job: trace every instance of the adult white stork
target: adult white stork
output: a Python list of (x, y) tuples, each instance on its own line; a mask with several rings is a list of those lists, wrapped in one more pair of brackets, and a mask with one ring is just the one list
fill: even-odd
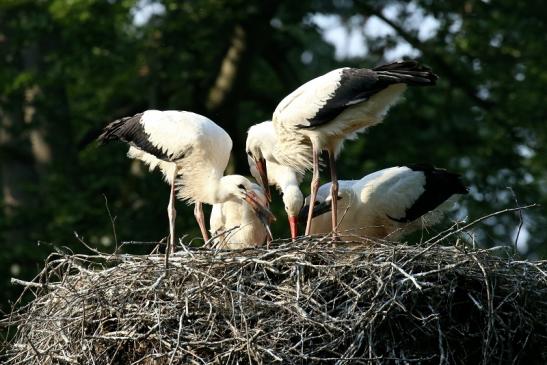
[[(435, 84), (437, 77), (429, 68), (420, 65), (414, 61), (403, 61), (380, 66), (373, 69), (339, 68), (305, 83), (282, 100), (274, 111), (273, 120), (279, 143), (275, 147), (274, 155), (279, 163), (303, 171), (313, 167), (313, 176), (311, 186), (311, 202), (315, 201), (319, 182), (319, 155), (322, 150), (328, 151), (332, 183), (331, 188), (333, 196), (337, 195), (338, 187), (335, 160), (342, 147), (344, 140), (356, 138), (358, 133), (369, 127), (380, 123), (389, 108), (405, 90), (407, 85), (426, 86)], [(336, 200), (333, 200), (332, 229), (336, 232), (337, 220)], [(306, 227), (306, 234), (310, 234), (313, 204), (311, 204)]]
[[(249, 205), (241, 201), (230, 200), (223, 203), (214, 204), (211, 212), (210, 221), (210, 228), (214, 246), (218, 248), (238, 249), (262, 246), (271, 234), (268, 229)], [(258, 184), (252, 184), (251, 188), (256, 197), (256, 199), (261, 205), (266, 206), (268, 201), (263, 189)]]
[(289, 166), (285, 166), (277, 163), (273, 152), (277, 142), (277, 138), (272, 121), (266, 121), (252, 126), (248, 131), (246, 142), (246, 149), (248, 157), (248, 161), (251, 173), (256, 180), (261, 182), (270, 197), (269, 185), (276, 186), (281, 192), (285, 210), (287, 214), (292, 239), (296, 238), (298, 234), (298, 215), (304, 203), (304, 197), (299, 187), (304, 174)]
[[(394, 240), (417, 229), (436, 224), (442, 217), (445, 209), (451, 205), (451, 197), (455, 194), (467, 194), (467, 189), (461, 180), (458, 174), (423, 164), (387, 168), (370, 174), (359, 180), (340, 181), (338, 212), (341, 217), (338, 228), (341, 232), (345, 232), (353, 237), (360, 236), (371, 238), (383, 238), (388, 237)], [(324, 213), (332, 209), (332, 197), (330, 193), (330, 183), (319, 187), (316, 204), (313, 209), (313, 223), (311, 233), (328, 233), (331, 229), (330, 215)], [(301, 221), (305, 219), (308, 208), (307, 204), (302, 210)]]
[(179, 198), (195, 205), (194, 213), (205, 241), (209, 240), (202, 209), (202, 203), (212, 204), (230, 201), (246, 201), (264, 222), (268, 222), (273, 216), (267, 207), (259, 201), (252, 189), (252, 183), (245, 177), (238, 175), (223, 175), (229, 159), (233, 141), (226, 132), (211, 120), (201, 115), (185, 111), (168, 111), (148, 110), (130, 117), (122, 118), (107, 125), (99, 138), (101, 142), (119, 139), (131, 145), (127, 156), (141, 160), (148, 164), (151, 170), (158, 166), (171, 186), (171, 193), (168, 208), (170, 235), (168, 253), (174, 249), (175, 219), (175, 185), (177, 189)]

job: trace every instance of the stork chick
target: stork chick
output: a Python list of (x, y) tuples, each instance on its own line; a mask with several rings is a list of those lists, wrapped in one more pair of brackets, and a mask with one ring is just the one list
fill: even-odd
[[(359, 180), (345, 180), (340, 181), (338, 212), (341, 217), (338, 228), (340, 232), (345, 232), (349, 237), (388, 238), (395, 240), (418, 229), (433, 225), (440, 221), (444, 212), (451, 204), (451, 197), (456, 194), (467, 194), (467, 189), (462, 182), (460, 175), (427, 165), (410, 165), (389, 168), (378, 171), (368, 175)], [(313, 210), (313, 219), (312, 234), (326, 233), (330, 231), (330, 215), (326, 213), (332, 209), (331, 183), (320, 186), (317, 196), (317, 200)], [(305, 220), (308, 208), (307, 204), (302, 210), (301, 221)]]
[[(238, 249), (262, 246), (271, 234), (268, 230), (268, 228), (255, 213), (250, 205), (240, 201), (226, 201), (228, 202), (214, 204), (211, 212), (210, 221), (211, 234), (213, 238), (214, 247), (232, 249)], [(265, 206), (268, 204), (267, 198), (262, 188), (256, 184), (252, 184), (251, 190), (255, 197), (256, 201)]]

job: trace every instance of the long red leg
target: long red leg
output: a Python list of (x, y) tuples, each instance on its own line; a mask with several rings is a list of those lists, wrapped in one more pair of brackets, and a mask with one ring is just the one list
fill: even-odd
[(200, 228), (201, 233), (205, 244), (209, 239), (209, 237), (205, 222), (205, 220), (201, 202), (196, 202), (195, 205), (194, 214)]
[(319, 155), (320, 151), (316, 149), (316, 145), (312, 145), (313, 161), (313, 175), (311, 183), (311, 190), (308, 214), (305, 235), (309, 235), (311, 231), (312, 220), (313, 216), (313, 210), (319, 186)]
[(176, 168), (171, 186), (169, 203), (167, 208), (169, 220), (169, 230), (170, 234), (168, 244), (166, 251), (166, 255), (165, 260), (166, 268), (168, 267), (169, 255), (174, 252), (175, 244), (175, 220), (176, 216), (175, 201), (175, 179), (177, 175)]
[(337, 177), (335, 157), (333, 152), (329, 148), (328, 152), (329, 158), (329, 163), (331, 175), (331, 199), (332, 211), (331, 209), (332, 217), (332, 232), (336, 233), (338, 224), (337, 217), (337, 205), (338, 191), (339, 189)]

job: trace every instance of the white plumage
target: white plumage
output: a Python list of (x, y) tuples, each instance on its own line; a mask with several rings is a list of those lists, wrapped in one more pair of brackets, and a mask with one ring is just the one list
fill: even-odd
[[(179, 187), (179, 197), (190, 202), (200, 202), (212, 204), (213, 198), (210, 190), (197, 189), (193, 191), (195, 187), (201, 188), (192, 183), (184, 184), (185, 180), (189, 182), (202, 179), (210, 179), (217, 181), (223, 176), (224, 170), (228, 163), (232, 146), (232, 140), (226, 132), (212, 121), (204, 116), (192, 112), (182, 111), (170, 111), (148, 110), (140, 115), (138, 122), (142, 127), (142, 131), (151, 145), (160, 150), (165, 156), (159, 156), (148, 152), (135, 141), (131, 142), (127, 157), (140, 159), (148, 165), (151, 171), (158, 166), (168, 182), (173, 184), (175, 169), (181, 179), (178, 183)], [(184, 174), (180, 173), (184, 168)]]
[(168, 210), (170, 222), (171, 247), (174, 247), (174, 192), (176, 184), (179, 198), (196, 205), (195, 214), (204, 239), (208, 239), (201, 203), (214, 204), (229, 201), (239, 202), (246, 201), (263, 220), (267, 221), (271, 214), (268, 209), (257, 201), (252, 189), (252, 183), (245, 177), (238, 175), (223, 176), (231, 151), (232, 141), (228, 134), (211, 120), (198, 114), (184, 111), (167, 111), (149, 110), (131, 117), (123, 118), (108, 124), (99, 140), (104, 141), (119, 139), (130, 144), (129, 157), (137, 158), (148, 164), (151, 169), (159, 167), (171, 185), (171, 196)]
[(381, 122), (388, 109), (406, 89), (406, 85), (402, 83), (391, 85), (368, 99), (363, 97), (351, 98), (344, 102), (345, 108), (326, 123), (322, 120), (314, 128), (313, 118), (323, 110), (328, 109), (338, 89), (344, 86), (342, 83), (343, 73), (352, 70), (351, 68), (341, 68), (329, 72), (304, 84), (281, 101), (275, 110), (273, 116), (274, 124), (282, 142), (276, 150), (276, 155), (282, 164), (291, 166), (301, 171), (312, 169), (312, 153), (311, 148), (304, 148), (306, 155), (302, 156), (298, 153), (292, 152), (303, 148), (294, 146), (294, 142), (300, 137), (304, 137), (320, 150), (330, 148), (337, 156), (340, 151), (344, 140), (356, 138), (358, 132)]
[[(444, 210), (451, 205), (450, 197), (454, 194), (463, 194), (467, 193), (465, 186), (461, 183), (459, 175), (442, 170), (423, 165), (403, 166), (384, 169), (365, 176), (359, 180), (339, 180), (339, 195), (340, 199), (337, 206), (340, 219), (338, 228), (340, 233), (351, 237), (386, 238), (397, 240), (402, 236), (418, 229), (436, 224), (442, 218)], [(329, 210), (332, 199), (330, 192), (331, 187), (329, 183), (319, 187), (314, 213), (318, 215), (313, 218), (311, 234), (326, 233), (331, 230), (330, 214), (324, 214)]]
[[(380, 123), (389, 108), (405, 90), (407, 85), (433, 85), (437, 78), (430, 70), (411, 61), (406, 61), (382, 66), (371, 70), (367, 69), (343, 68), (334, 70), (304, 84), (283, 99), (278, 105), (273, 114), (273, 122), (278, 139), (274, 154), (276, 161), (283, 165), (290, 166), (301, 172), (313, 168), (313, 175), (311, 187), (311, 199), (314, 200), (319, 186), (319, 155), (322, 150), (328, 150), (333, 194), (336, 194), (338, 187), (335, 164), (335, 160), (342, 147), (344, 140), (355, 138), (358, 133), (371, 126)], [(337, 209), (332, 210), (332, 229), (336, 231)], [(310, 209), (306, 229), (306, 235), (311, 231), (311, 211)]]
[(248, 161), (251, 173), (257, 181), (261, 181), (265, 185), (265, 189), (269, 189), (268, 185), (275, 186), (282, 194), (283, 203), (288, 217), (291, 236), (294, 240), (298, 234), (298, 215), (304, 203), (304, 197), (299, 187), (304, 175), (293, 168), (277, 163), (273, 154), (277, 139), (273, 125), (271, 121), (267, 121), (252, 126), (248, 131), (246, 143), (246, 149), (248, 156)]
[[(211, 212), (210, 221), (210, 228), (214, 246), (218, 248), (239, 249), (260, 246), (264, 244), (269, 234), (265, 226), (247, 203), (235, 201), (226, 201), (228, 202), (214, 204)], [(256, 195), (260, 203), (266, 206), (268, 202), (263, 190), (259, 185), (253, 183), (252, 190)]]

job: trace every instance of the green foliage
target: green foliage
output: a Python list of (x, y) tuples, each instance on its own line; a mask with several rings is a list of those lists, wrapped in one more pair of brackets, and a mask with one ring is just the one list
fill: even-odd
[[(58, 0), (52, 1), (0, 1), (0, 167), (4, 194), (1, 198), (0, 227), (5, 249), (0, 256), (1, 291), (13, 299), (7, 279), (14, 275), (27, 278), (35, 274), (39, 263), (53, 248), (35, 243), (41, 241), (81, 248), (72, 234), (77, 230), (90, 245), (113, 250), (112, 226), (105, 203), (114, 217), (118, 240), (156, 241), (167, 234), (166, 204), (169, 189), (157, 172), (149, 173), (143, 165), (125, 158), (126, 146), (113, 144), (98, 148), (93, 140), (108, 121), (150, 108), (191, 110), (207, 115), (229, 131), (235, 142), (230, 170), (248, 174), (243, 148), (247, 127), (269, 118), (278, 101), (300, 84), (331, 69), (343, 66), (370, 66), (383, 62), (387, 54), (400, 44), (409, 44), (418, 59), (434, 68), (441, 78), (437, 87), (408, 90), (404, 100), (391, 111), (384, 123), (354, 142), (348, 142), (339, 162), (341, 178), (358, 178), (371, 171), (408, 162), (428, 162), (463, 173), (473, 192), (461, 202), (461, 215), (475, 217), (514, 205), (514, 195), (522, 205), (534, 202), (547, 205), (547, 128), (545, 124), (545, 96), (547, 92), (547, 68), (545, 64), (545, 5), (503, 1), (491, 2), (473, 1), (457, 2), (420, 0), (410, 3), (399, 1), (280, 1), (276, 2), (212, 0), (195, 1), (153, 0), (145, 1)], [(364, 32), (365, 56), (337, 60), (334, 46), (324, 39), (322, 30), (313, 20), (314, 14), (333, 15), (350, 29), (355, 22), (362, 24), (380, 16), (390, 33)], [(236, 26), (244, 30), (245, 47), (239, 58), (234, 82), (218, 107), (208, 107), (209, 92), (215, 85), (223, 61), (232, 44)], [(546, 257), (547, 218), (541, 208), (524, 213), (529, 257)], [(511, 244), (519, 221), (518, 215), (508, 215), (489, 222), (483, 230), (477, 231), (477, 240), (481, 245)], [(192, 237), (199, 234), (191, 209), (178, 202), (177, 230)], [(284, 212), (279, 202), (273, 203), (279, 219), (273, 233), (287, 236)], [(432, 36), (420, 35), (420, 22), (428, 15), (438, 22)], [(142, 24), (134, 21), (151, 7), (159, 10)], [(14, 188), (17, 192), (15, 206), (8, 195)], [(47, 147), (48, 153), (40, 154), (40, 141)]]

